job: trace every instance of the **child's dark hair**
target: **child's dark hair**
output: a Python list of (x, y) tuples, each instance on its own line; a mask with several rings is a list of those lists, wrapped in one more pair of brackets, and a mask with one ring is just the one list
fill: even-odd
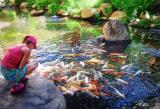
[(31, 43), (32, 43), (32, 42), (28, 40), (28, 37), (30, 36), (25, 36), (22, 43), (26, 43), (27, 45)]

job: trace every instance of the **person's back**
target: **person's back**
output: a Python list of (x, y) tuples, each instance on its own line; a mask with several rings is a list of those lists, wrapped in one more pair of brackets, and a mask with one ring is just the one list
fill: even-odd
[(18, 45), (20, 46), (15, 46), (11, 48), (9, 48), (4, 56), (3, 60), (2, 58), (2, 63), (1, 63), (3, 67), (10, 68), (18, 68), (19, 65), (23, 56), (23, 53), (21, 51), (22, 45)]

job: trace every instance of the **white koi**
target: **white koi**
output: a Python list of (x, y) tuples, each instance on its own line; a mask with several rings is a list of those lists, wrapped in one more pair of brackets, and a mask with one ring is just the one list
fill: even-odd
[(124, 70), (128, 68), (134, 64), (127, 64), (129, 65), (125, 65), (121, 67), (121, 70)]
[(117, 81), (123, 84), (128, 85), (128, 82), (124, 80), (117, 78), (115, 78)]

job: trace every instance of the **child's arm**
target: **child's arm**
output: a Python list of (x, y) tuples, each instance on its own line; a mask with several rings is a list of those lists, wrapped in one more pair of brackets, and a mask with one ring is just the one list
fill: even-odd
[(25, 47), (22, 47), (21, 52), (22, 50), (23, 56), (19, 66), (19, 69), (23, 69), (23, 68), (27, 63), (29, 59), (30, 55), (31, 52), (29, 48)]

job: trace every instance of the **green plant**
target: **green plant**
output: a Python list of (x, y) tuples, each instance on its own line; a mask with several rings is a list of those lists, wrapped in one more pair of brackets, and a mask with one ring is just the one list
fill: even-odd
[(7, 18), (9, 20), (14, 20), (16, 17), (16, 12), (12, 10), (8, 9), (9, 10), (5, 10), (1, 11), (0, 16), (0, 18)]
[(29, 9), (32, 9), (32, 5), (35, 4), (36, 0), (27, 0), (28, 5)]
[(89, 0), (64, 0), (64, 6), (63, 6), (66, 11), (71, 12), (71, 13), (77, 11), (75, 12), (80, 12), (81, 9), (90, 7), (94, 7), (99, 1), (100, 0), (91, 0), (93, 1)]
[(60, 7), (59, 4), (51, 3), (53, 4), (49, 4), (48, 7), (49, 10), (48, 11), (49, 14), (54, 15), (55, 15), (58, 10), (61, 9), (61, 5)]
[(19, 13), (19, 17), (26, 18), (30, 17), (30, 15), (29, 11), (24, 11)]
[(47, 7), (48, 5), (48, 1), (46, 0), (36, 0), (35, 4), (36, 4), (39, 9), (43, 9)]
[(27, 1), (25, 0), (15, 0), (15, 4), (19, 9), (19, 7), (21, 3)]
[(130, 19), (135, 16), (138, 15), (138, 16), (143, 12), (145, 12), (154, 1), (155, 0), (111, 0), (111, 2), (114, 8), (116, 9), (125, 11), (127, 15), (129, 18)]
[(151, 7), (151, 4), (156, 0), (135, 0), (135, 6), (137, 9), (139, 13), (143, 12), (149, 8), (150, 5)]
[(11, 0), (4, 0), (5, 5), (9, 5), (10, 1)]
[(35, 3), (39, 9), (44, 9), (45, 8), (50, 4), (58, 4), (62, 1), (60, 0), (36, 0)]
[(106, 16), (109, 16), (112, 12), (112, 5), (111, 7), (105, 8), (104, 12), (102, 13)]
[(111, 0), (98, 0), (94, 6), (92, 7), (97, 8), (99, 8), (100, 4), (105, 3), (111, 3)]
[(139, 21), (138, 25), (145, 28), (149, 28), (151, 24), (155, 24), (155, 27), (160, 28), (160, 20), (158, 19), (143, 19)]

